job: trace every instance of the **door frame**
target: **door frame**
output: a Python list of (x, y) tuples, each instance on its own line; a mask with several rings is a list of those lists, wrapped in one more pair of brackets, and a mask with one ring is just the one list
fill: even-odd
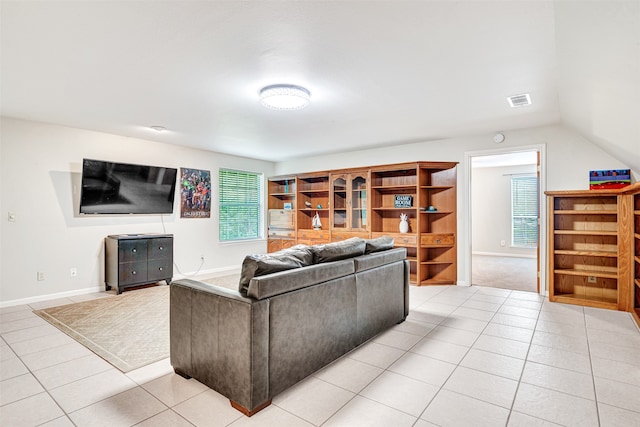
[(512, 154), (527, 151), (537, 151), (539, 164), (538, 170), (539, 178), (538, 198), (539, 218), (539, 232), (537, 261), (539, 269), (538, 273), (539, 295), (548, 296), (547, 264), (547, 218), (546, 197), (544, 193), (546, 186), (546, 144), (541, 144), (524, 146), (496, 148), (496, 149), (473, 151), (465, 152), (464, 166), (466, 170), (464, 188), (464, 203), (469, 208), (462, 211), (462, 220), (467, 231), (464, 235), (461, 245), (466, 257), (463, 277), (468, 278), (468, 283), (460, 283), (470, 286), (472, 281), (472, 233), (471, 196), (472, 162), (473, 158), (491, 155), (501, 155)]

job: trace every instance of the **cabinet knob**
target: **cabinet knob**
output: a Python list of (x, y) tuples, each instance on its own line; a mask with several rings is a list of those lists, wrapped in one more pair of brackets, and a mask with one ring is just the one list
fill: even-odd
[(159, 271), (163, 271), (163, 267), (159, 267)]
[(441, 239), (436, 239), (436, 243), (439, 244), (441, 243)]
[(132, 275), (136, 275), (138, 273), (135, 271), (136, 270), (132, 271)]
[(160, 250), (162, 251), (164, 248), (163, 246), (160, 246), (159, 249)]
[(135, 249), (134, 247), (132, 250), (133, 253), (136, 253), (137, 251), (136, 247)]

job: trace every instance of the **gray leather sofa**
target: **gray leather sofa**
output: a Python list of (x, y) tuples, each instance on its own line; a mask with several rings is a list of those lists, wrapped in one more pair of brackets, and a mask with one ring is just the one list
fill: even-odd
[[(311, 247), (295, 247), (300, 250), (311, 252), (312, 256), (299, 263), (304, 266), (273, 272), (255, 267), (255, 260), (274, 259), (291, 257), (287, 250), (257, 257), (245, 262), (239, 292), (192, 280), (177, 280), (170, 285), (170, 359), (175, 372), (187, 378), (193, 377), (230, 399), (232, 406), (249, 416), (269, 405), (274, 396), (388, 328), (403, 321), (408, 314), (409, 268), (405, 249), (389, 249), (372, 246), (378, 252), (364, 253), (369, 246), (363, 239), (350, 239), (344, 242)], [(343, 249), (350, 246), (359, 246), (356, 251)]]

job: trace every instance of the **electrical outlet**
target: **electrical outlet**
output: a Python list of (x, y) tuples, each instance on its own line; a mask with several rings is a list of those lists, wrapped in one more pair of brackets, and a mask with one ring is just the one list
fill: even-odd
[(502, 240), (501, 239), (500, 244), (502, 247), (506, 246), (506, 240)]
[(37, 272), (37, 280), (40, 281), (44, 281), (45, 279), (45, 277), (44, 272)]
[(594, 276), (588, 276), (587, 282), (590, 283), (597, 283), (597, 278)]
[(76, 277), (77, 275), (77, 268), (71, 268), (70, 271), (70, 276), (72, 277)]

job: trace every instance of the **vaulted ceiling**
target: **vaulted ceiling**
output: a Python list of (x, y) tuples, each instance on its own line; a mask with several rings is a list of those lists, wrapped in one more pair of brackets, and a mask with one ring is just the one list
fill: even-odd
[[(41, 121), (274, 161), (322, 153), (520, 129), (560, 123), (573, 129), (638, 171), (640, 166), (640, 1), (619, 1), (275, 1), (1, 1), (1, 115)], [(285, 112), (262, 108), (257, 95), (261, 88), (278, 82), (305, 86), (311, 93), (311, 104), (304, 110)], [(530, 93), (531, 106), (510, 108), (507, 96)], [(168, 128), (160, 134), (149, 129), (152, 124)]]

